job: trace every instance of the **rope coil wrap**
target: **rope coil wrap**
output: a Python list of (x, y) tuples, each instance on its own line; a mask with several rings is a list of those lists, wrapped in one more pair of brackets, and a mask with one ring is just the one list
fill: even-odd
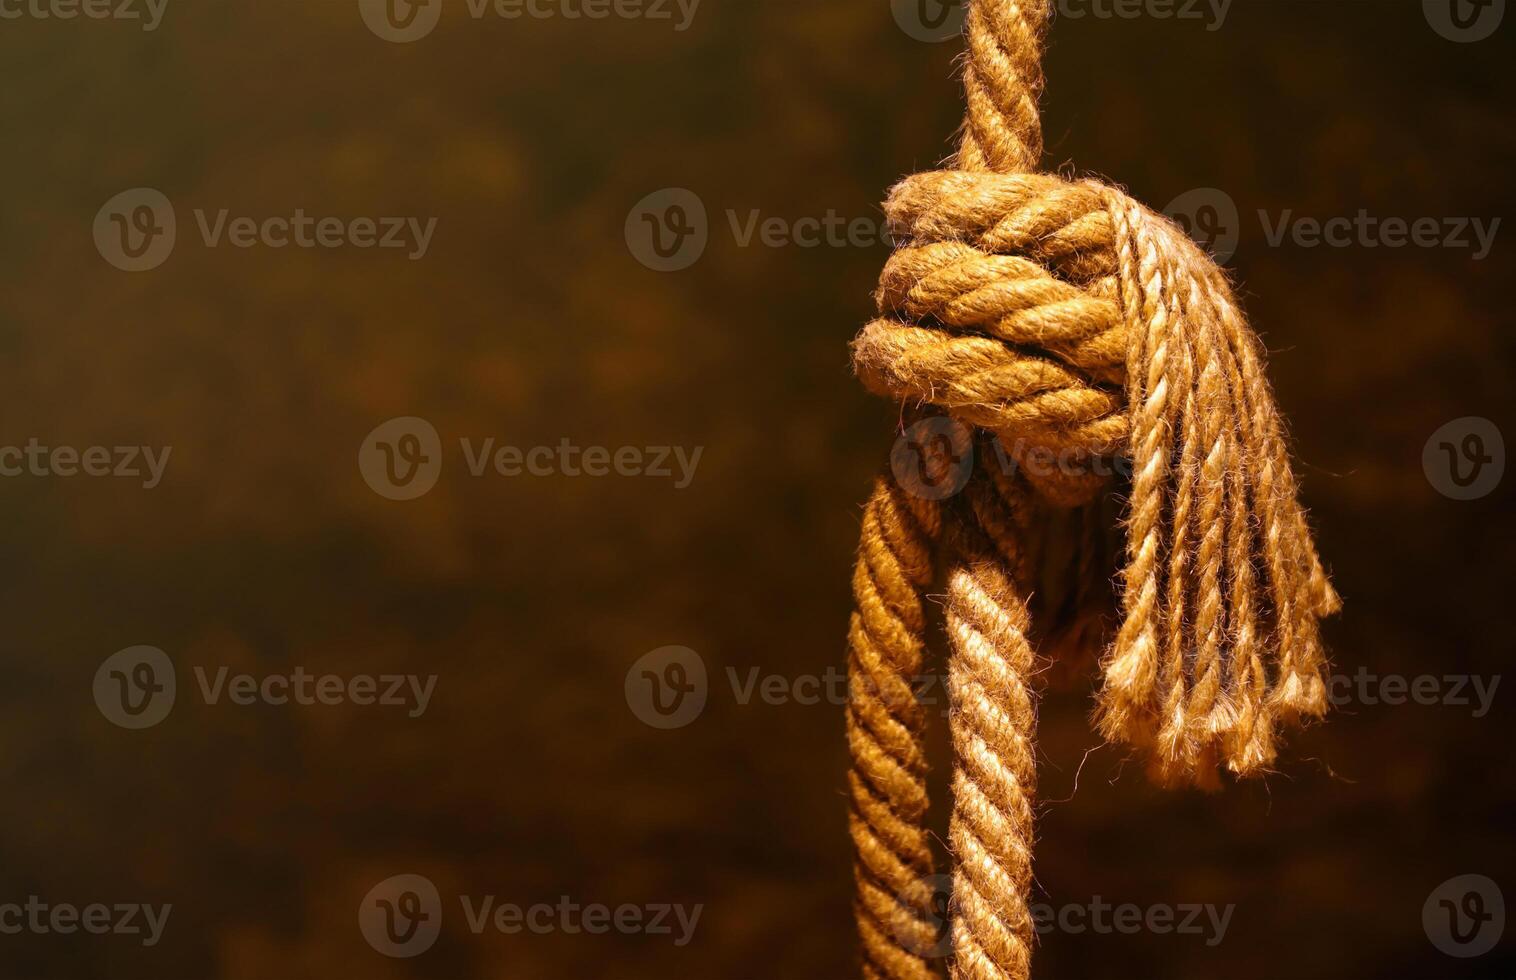
[[(853, 342), (854, 369), (867, 388), (917, 412), (946, 414), (1004, 450), (979, 452), (963, 494), (937, 504), (882, 476), (866, 511), (849, 643), (851, 782), (865, 976), (930, 978), (939, 968), (926, 819), (924, 717), (909, 687), (924, 663), (926, 594), (944, 557), (953, 747), (951, 973), (962, 978), (1025, 978), (1034, 936), (1028, 910), (1035, 764), (1030, 603), (1039, 580), (1033, 546), (1057, 510), (1096, 514), (1115, 457), (1131, 463), (1119, 629), (1104, 656), (1096, 716), (1101, 735), (1140, 752), (1160, 784), (1215, 784), (1219, 766), (1241, 777), (1261, 774), (1275, 760), (1278, 725), (1324, 714), (1326, 697), (1317, 620), (1340, 606), (1312, 543), (1257, 343), (1220, 268), (1176, 225), (1106, 184), (1031, 172), (1040, 156), (1041, 45), (1051, 0), (974, 0), (969, 7), (965, 80), (969, 111), (954, 169), (914, 175), (895, 187), (884, 207), (900, 246), (888, 261), (876, 296), (880, 314)], [(1072, 548), (1084, 578), (1106, 574), (1078, 541)]]

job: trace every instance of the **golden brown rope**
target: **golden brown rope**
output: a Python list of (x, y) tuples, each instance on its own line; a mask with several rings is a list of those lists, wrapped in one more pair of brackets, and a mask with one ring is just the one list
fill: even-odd
[(1005, 474), (997, 484), (993, 470), (980, 466), (966, 490), (967, 509), (954, 526), (954, 557), (948, 585), (946, 617), (952, 652), (949, 663), (950, 728), (955, 760), (949, 841), (954, 855), (951, 935), (953, 976), (963, 978), (1025, 976), (1029, 968), (1034, 926), (1029, 910), (1035, 781), (1035, 707), (1029, 684), (1035, 658), (1027, 635), (1031, 624), (1026, 601), (1027, 560), (1020, 543), (1032, 518), (1031, 492), (1021, 481)]
[[(1218, 766), (1240, 776), (1259, 775), (1275, 760), (1278, 725), (1323, 714), (1326, 702), (1317, 620), (1339, 606), (1311, 541), (1259, 350), (1223, 273), (1179, 228), (1109, 185), (1033, 172), (1041, 155), (1042, 44), (1052, 0), (972, 0), (967, 18), (966, 121), (953, 169), (910, 176), (893, 190), (885, 207), (900, 246), (884, 268), (877, 299), (881, 315), (854, 340), (854, 368), (866, 386), (915, 410), (944, 412), (1000, 443), (981, 445), (967, 490), (942, 511), (885, 480), (866, 511), (850, 649), (855, 695), (849, 714), (860, 924), (867, 976), (924, 977), (933, 972), (922, 718), (908, 694), (924, 652), (923, 592), (933, 580), (932, 544), (941, 537), (949, 560), (947, 594), (954, 753), (952, 974), (962, 978), (1025, 978), (1034, 937), (1027, 911), (1035, 770), (1030, 603), (1044, 555), (1077, 555), (1077, 598), (1099, 595), (1098, 536), (1091, 531), (1113, 458), (1130, 464), (1120, 624), (1106, 653), (1096, 715), (1101, 735), (1141, 752), (1158, 782), (1214, 784)], [(1043, 547), (1050, 512), (1079, 507), (1080, 540), (1061, 550)], [(1087, 604), (1057, 606), (1072, 622), (1040, 625), (1090, 640)]]
[(855, 912), (864, 952), (865, 976), (919, 980), (933, 975), (927, 956), (936, 939), (933, 915), (932, 856), (924, 822), (927, 809), (924, 714), (912, 687), (922, 668), (926, 631), (924, 593), (934, 577), (932, 548), (942, 529), (938, 504), (909, 494), (886, 475), (879, 478), (865, 511), (860, 550), (853, 577), (855, 608), (849, 632), (847, 735), (852, 758), (850, 831), (854, 844), (857, 897)]

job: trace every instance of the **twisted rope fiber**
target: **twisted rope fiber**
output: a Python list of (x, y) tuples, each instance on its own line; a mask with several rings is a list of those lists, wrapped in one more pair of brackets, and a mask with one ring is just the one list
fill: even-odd
[[(1290, 467), (1283, 426), (1264, 374), (1262, 354), (1220, 269), (1178, 227), (1111, 186), (1034, 172), (1041, 155), (1042, 50), (1052, 0), (971, 0), (964, 74), (967, 114), (953, 168), (909, 177), (893, 189), (884, 208), (900, 243), (880, 277), (879, 314), (853, 341), (854, 367), (866, 387), (917, 412), (942, 413), (979, 431), (975, 470), (961, 496), (940, 506), (882, 476), (865, 512), (849, 641), (852, 828), (865, 977), (918, 978), (938, 973), (926, 815), (924, 718), (909, 686), (925, 659), (924, 601), (940, 558), (946, 562), (954, 803), (948, 836), (954, 858), (950, 971), (955, 979), (1026, 978), (1035, 936), (1028, 910), (1036, 769), (1030, 602), (1055, 511), (1077, 508), (1069, 550), (1082, 602), (1102, 593), (1093, 527), (1114, 457), (1130, 463), (1119, 625), (1103, 659), (1095, 722), (1102, 736), (1144, 755), (1151, 778), (1162, 784), (1215, 785), (1219, 768), (1241, 777), (1260, 775), (1276, 760), (1278, 726), (1323, 715), (1327, 703), (1317, 620), (1340, 607), (1315, 550)], [(1074, 621), (1039, 624), (1087, 643), (1098, 633)], [(984, 440), (997, 440), (1015, 469), (1007, 470)], [(1060, 613), (1071, 620), (1088, 614), (1077, 602)]]
[(933, 922), (932, 856), (925, 824), (927, 809), (924, 713), (911, 687), (923, 664), (926, 626), (924, 593), (934, 578), (933, 546), (942, 529), (938, 505), (909, 494), (887, 476), (881, 476), (865, 509), (859, 556), (853, 578), (855, 609), (849, 631), (847, 733), (852, 762), (849, 783), (851, 801), (850, 832), (854, 844), (856, 889), (855, 913), (864, 955), (864, 976), (915, 979), (934, 976), (928, 957), (938, 931)]

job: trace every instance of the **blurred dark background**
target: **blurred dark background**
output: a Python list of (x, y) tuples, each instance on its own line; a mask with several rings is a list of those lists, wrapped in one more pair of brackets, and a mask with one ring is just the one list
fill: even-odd
[[(865, 319), (888, 244), (742, 246), (728, 217), (869, 219), (894, 180), (942, 160), (962, 112), (953, 43), (927, 43), (900, 26), (887, 0), (703, 0), (688, 23), (637, 18), (476, 18), (452, 0), (429, 37), (393, 44), (367, 27), (355, 0), (168, 3), (160, 24), (23, 16), (1, 20), (0, 447), (172, 446), (162, 481), (24, 473), (0, 479), (4, 685), (0, 692), (0, 903), (173, 903), (158, 944), (129, 935), (0, 934), (0, 976), (8, 978), (842, 978), (855, 975), (841, 706), (740, 700), (727, 674), (805, 678), (840, 669), (860, 504), (891, 443), (897, 414), (850, 379), (846, 342)], [(1511, 699), (1502, 685), (1481, 717), (1469, 677), (1489, 687), (1512, 655), (1510, 478), (1473, 500), (1452, 499), (1422, 452), (1437, 429), (1471, 415), (1513, 432), (1512, 248), (1502, 225), (1491, 248), (1270, 245), (1264, 225), (1295, 217), (1506, 218), (1512, 211), (1512, 21), (1472, 44), (1441, 36), (1420, 1), (1234, 0), (1223, 19), (1060, 17), (1048, 58), (1047, 163), (1111, 177), (1157, 208), (1196, 187), (1221, 189), (1241, 214), (1232, 268), (1266, 346), (1321, 547), (1348, 605), (1327, 631), (1339, 673), (1438, 680), (1439, 703), (1394, 705), (1352, 694), (1327, 723), (1292, 739), (1277, 776), (1212, 795), (1158, 792), (1088, 729), (1089, 683), (1049, 696), (1043, 710), (1038, 902), (1236, 905), (1225, 936), (1051, 932), (1041, 940), (1038, 977), (1503, 978), (1516, 966), (1508, 937), (1482, 956), (1447, 956), (1430, 937), (1422, 909), (1444, 881), (1472, 873), (1513, 889)], [(437, 218), (429, 251), (207, 246), (193, 215), (291, 216), (298, 207), (315, 216)], [(435, 694), (420, 717), (379, 705), (207, 704), (192, 668), (253, 674), (437, 675)], [(702, 447), (694, 479), (469, 476), (459, 439), (518, 446)], [(458, 896), (512, 903), (703, 904), (694, 936), (470, 932)], [(423, 955), (395, 960), (371, 949), (358, 918), (371, 887), (397, 874), (423, 874), (442, 894), (441, 937)], [(357, 457), (371, 429), (404, 415), (425, 418), (442, 438), (441, 477), (424, 497), (394, 502), (371, 490)], [(156, 188), (175, 206), (177, 245), (161, 267), (126, 273), (108, 262), (91, 229), (103, 204), (130, 188)], [(177, 701), (162, 722), (138, 731), (114, 725), (91, 692), (105, 658), (136, 644), (161, 648), (177, 669)], [(705, 710), (676, 730), (643, 724), (623, 688), (638, 658), (668, 644), (696, 650), (710, 677)], [(663, 188), (688, 188), (708, 211), (708, 248), (680, 272), (649, 269), (626, 234), (633, 206)]]

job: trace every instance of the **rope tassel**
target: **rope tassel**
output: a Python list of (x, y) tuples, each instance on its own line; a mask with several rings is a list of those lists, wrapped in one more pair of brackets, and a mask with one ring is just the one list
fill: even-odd
[[(954, 754), (952, 973), (955, 977), (1026, 978), (1033, 935), (1026, 911), (1035, 766), (1029, 607), (1037, 582), (1033, 545), (1056, 511), (1075, 507), (1094, 515), (1113, 468), (1130, 468), (1118, 629), (1104, 657), (1095, 719), (1102, 737), (1140, 752), (1158, 783), (1213, 785), (1221, 768), (1243, 778), (1265, 772), (1275, 759), (1278, 727), (1325, 713), (1325, 662), (1316, 622), (1340, 606), (1317, 555), (1292, 475), (1283, 426), (1264, 373), (1263, 356), (1223, 272), (1173, 223), (1106, 184), (1032, 172), (1040, 155), (1041, 44), (1051, 0), (972, 0), (967, 20), (967, 120), (953, 169), (914, 175), (894, 188), (884, 208), (900, 245), (885, 267), (876, 298), (880, 315), (853, 342), (854, 369), (867, 388), (917, 411), (940, 413), (992, 440), (960, 498), (938, 505), (882, 479), (866, 516), (850, 662), (866, 705), (849, 709), (865, 975), (887, 977), (933, 976), (930, 953), (922, 729), (909, 705), (878, 709), (879, 691), (900, 689), (920, 667), (925, 641), (921, 605), (936, 564), (946, 560)], [(1040, 623), (1048, 634), (1070, 624)]]

